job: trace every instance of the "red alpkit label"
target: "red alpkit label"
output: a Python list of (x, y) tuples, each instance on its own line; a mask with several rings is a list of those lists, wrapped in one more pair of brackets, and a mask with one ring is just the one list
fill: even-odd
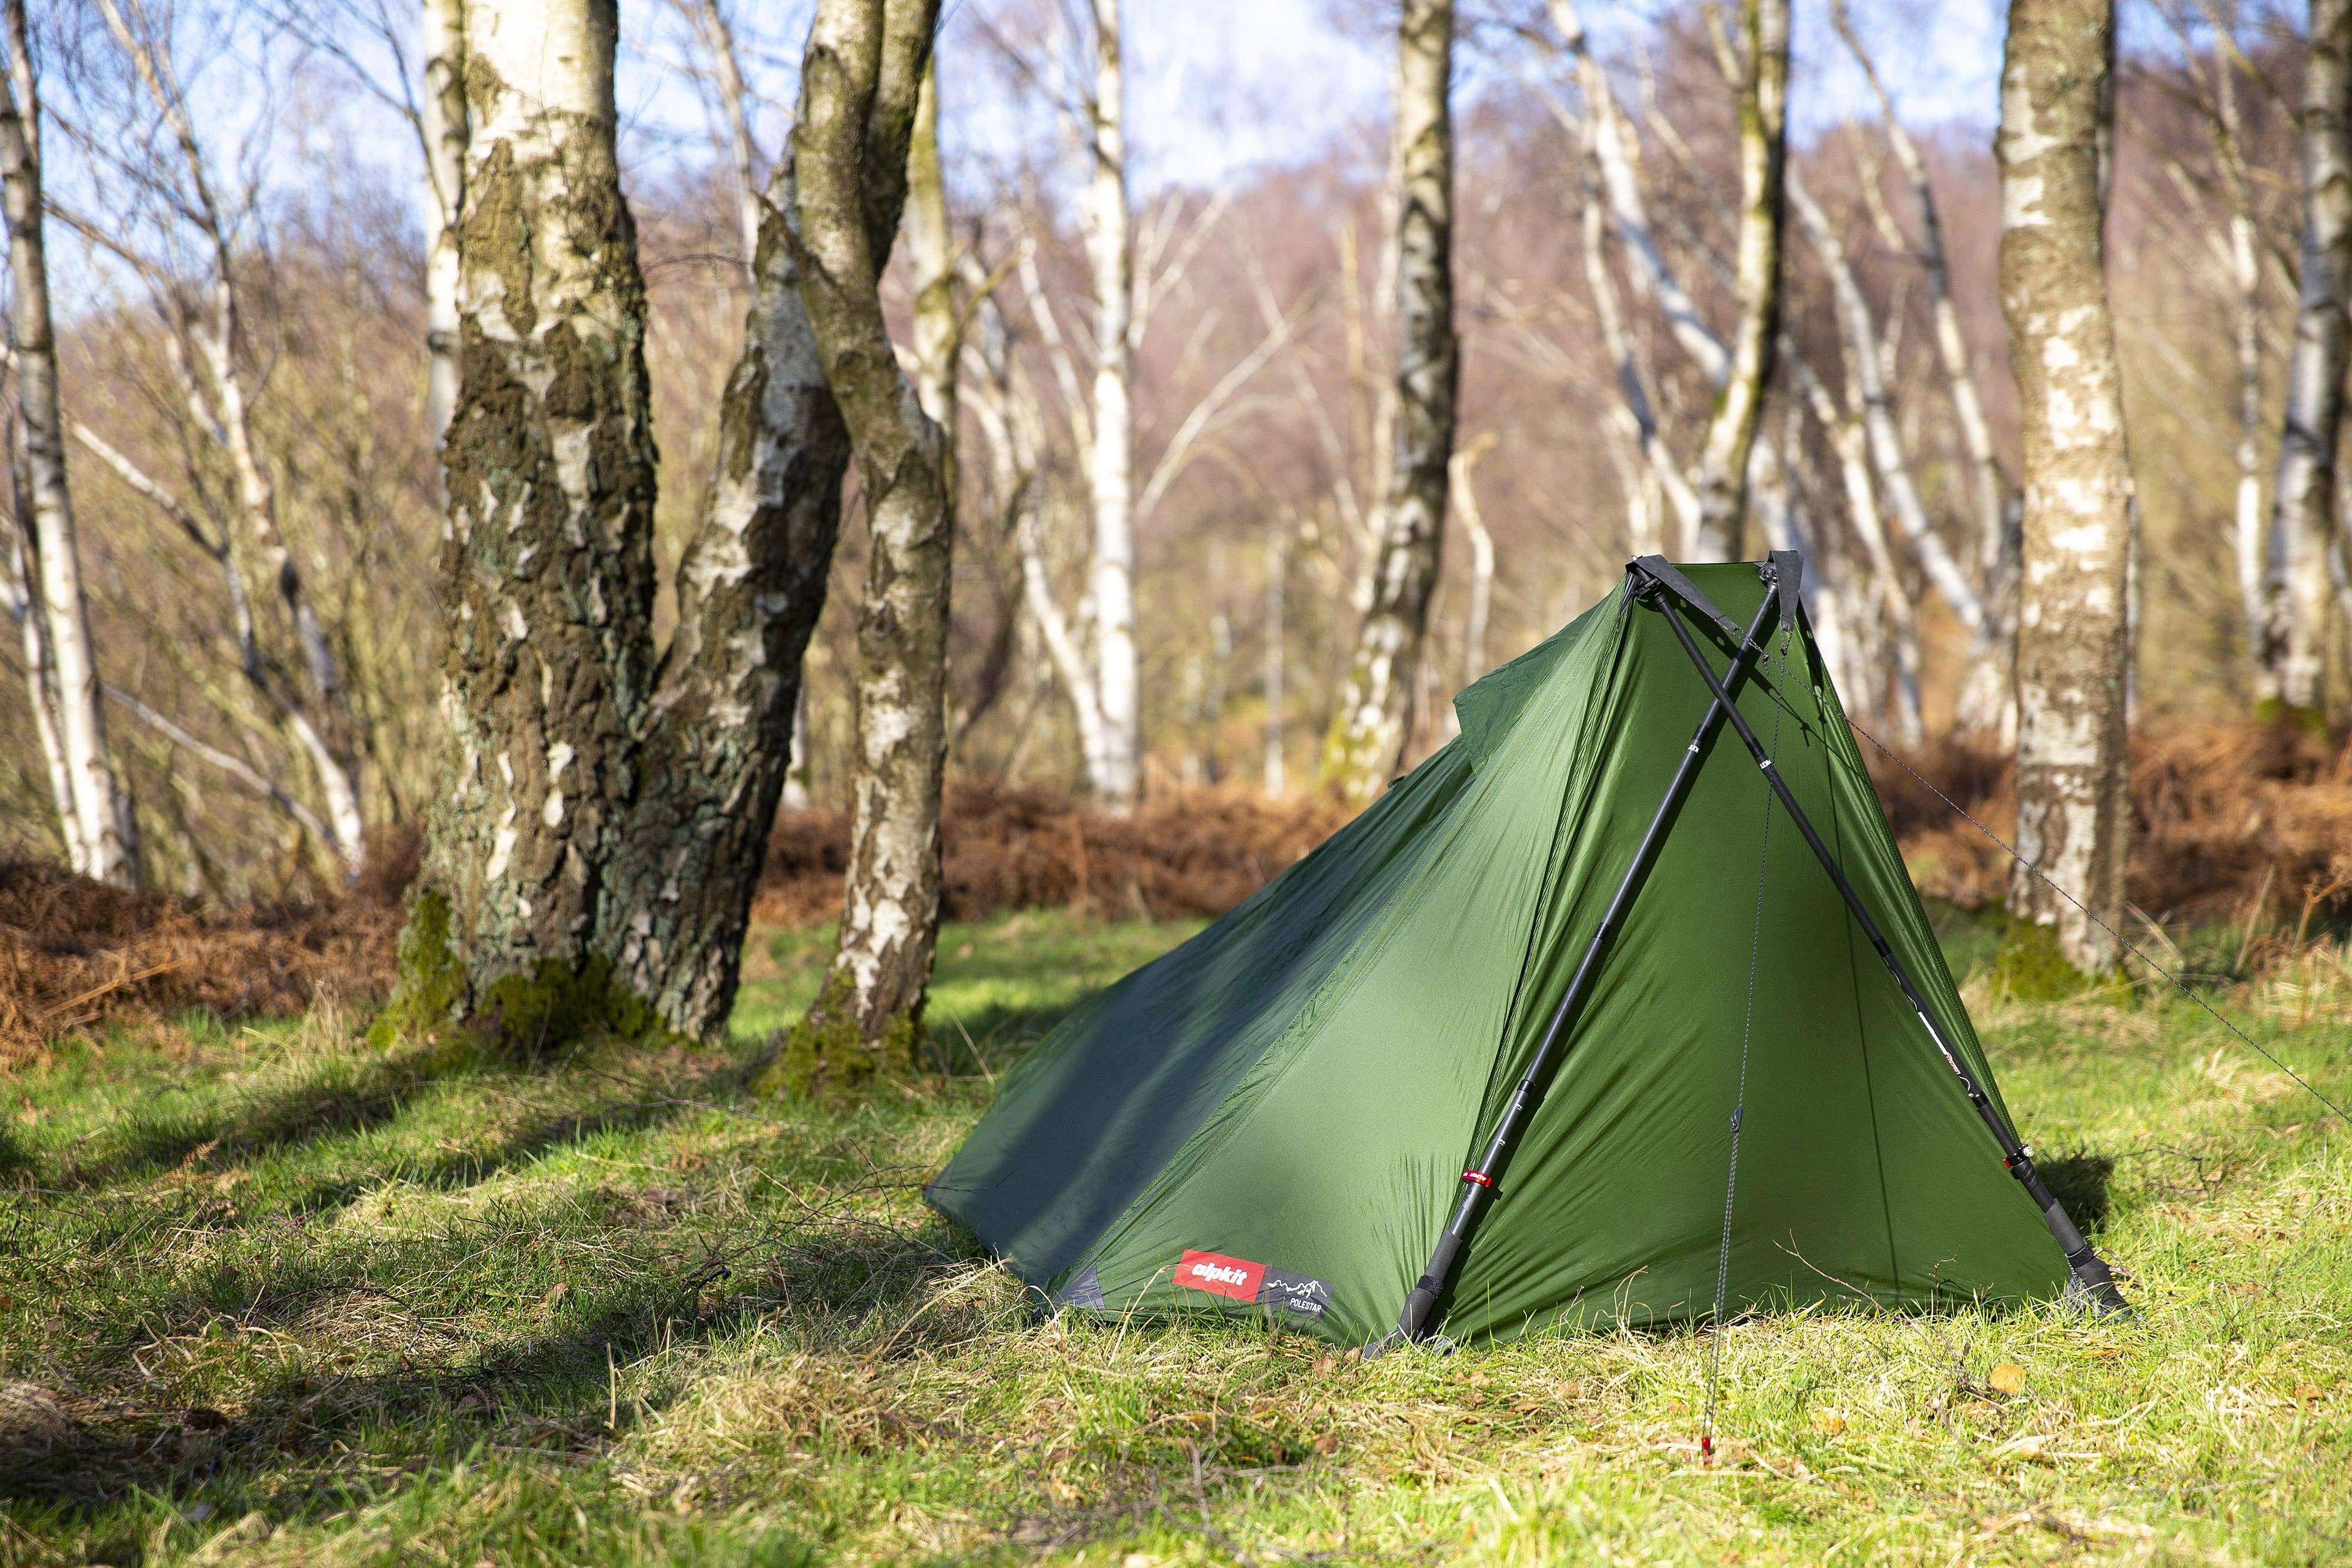
[(1265, 1265), (1216, 1253), (1188, 1249), (1182, 1254), (1174, 1280), (1178, 1285), (1247, 1302), (1256, 1301), (1265, 1273)]

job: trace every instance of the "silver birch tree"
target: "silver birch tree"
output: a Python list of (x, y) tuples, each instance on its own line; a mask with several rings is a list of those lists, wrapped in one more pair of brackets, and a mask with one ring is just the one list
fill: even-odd
[(2104, 148), (2112, 114), (2113, 0), (2011, 0), (1996, 148), (2001, 183), (2000, 290), (2018, 382), (2025, 492), (2017, 662), (2019, 851), (2085, 908), (2060, 897), (2021, 864), (2011, 877), (2011, 915), (2053, 931), (2059, 955), (2087, 975), (2111, 971), (2119, 957), (2109, 930), (2122, 922), (2127, 821), (2126, 743), (2133, 514), (2117, 363), (2104, 271)]
[(2347, 324), (2346, 289), (2352, 281), (2352, 0), (2312, 0), (2300, 128), (2304, 220), (2296, 325), (2290, 355), (2282, 438), (2263, 563), (2263, 615), (2257, 642), (2258, 695), (2276, 714), (2300, 722), (2317, 716), (2324, 699), (2325, 658), (2331, 589), (2328, 562), (2337, 531), (2336, 461), (2351, 324)]
[(1732, 559), (1742, 554), (1748, 468), (1779, 338), (1790, 21), (1788, 0), (1745, 0), (1741, 6), (1740, 75), (1735, 92), (1741, 188), (1734, 289), (1738, 313), (1728, 376), (1722, 382), (1701, 446), (1696, 482), (1700, 515), (1693, 551), (1699, 559)]
[[(945, 666), (954, 505), (946, 432), (930, 417), (901, 371), (882, 309), (879, 283), (909, 179), (909, 149), (938, 15), (937, 0), (820, 0), (804, 57), (794, 143), (803, 246), (802, 289), (819, 350), (853, 443), (872, 544), (857, 631), (857, 739), (851, 782), (853, 824), (841, 929), (821, 995), (790, 1038), (780, 1067), (790, 1080), (841, 1086), (912, 1064), (932, 959), (940, 886), (939, 812), (946, 751)], [(949, 258), (919, 256), (919, 290)], [(936, 149), (914, 162), (936, 178)]]
[(1134, 623), (1133, 449), (1134, 262), (1126, 148), (1124, 48), (1120, 0), (1093, 0), (1094, 83), (1087, 103), (1090, 169), (1085, 210), (1085, 238), (1096, 308), (1090, 446), (1086, 457), (1095, 532), (1088, 585), (1099, 756), (1090, 770), (1097, 792), (1115, 810), (1132, 804), (1140, 784), (1140, 690)]
[(421, 17), (423, 90), (418, 101), (417, 131), (424, 152), (428, 230), (425, 275), (427, 372), (426, 417), (430, 432), (436, 443), (446, 430), (457, 405), (460, 378), (458, 357), (460, 268), (457, 224), (462, 212), (469, 121), (463, 76), (466, 0), (422, 0)]
[(30, 545), (26, 587), (44, 659), (31, 665), (36, 708), (52, 729), (72, 815), (60, 825), (76, 871), (115, 885), (136, 888), (140, 882), (136, 826), (130, 800), (110, 757), (100, 681), (81, 576), (79, 547), (66, 464), (66, 430), (61, 407), (46, 250), (38, 90), (23, 0), (6, 0), (6, 70), (0, 73), (0, 190), (4, 190), (12, 287), (10, 329), (16, 381), (24, 532)]
[(1453, 136), (1450, 105), (1454, 20), (1451, 0), (1405, 0), (1399, 27), (1398, 88), (1392, 132), (1395, 300), (1400, 339), (1387, 485), (1378, 523), (1370, 600), (1360, 622), (1348, 675), (1325, 744), (1322, 778), (1353, 800), (1377, 795), (1401, 760), (1407, 742), (1410, 702), (1422, 661), (1429, 603), (1437, 580), (1455, 424), (1459, 362), (1452, 277)]
[(425, 862), (387, 1029), (425, 1031), (464, 1016), (515, 1045), (553, 1043), (602, 1024), (646, 1025), (615, 983), (607, 928), (636, 913), (617, 909), (606, 879), (628, 841), (636, 720), (650, 689), (655, 455), (643, 349), (645, 302), (633, 222), (619, 188), (613, 83), (618, 23), (614, 0), (467, 0), (462, 42), (468, 141), (458, 237), (461, 387), (443, 447), (447, 513), (442, 553), (449, 631), (442, 704), (450, 732), (445, 784), (427, 824)]

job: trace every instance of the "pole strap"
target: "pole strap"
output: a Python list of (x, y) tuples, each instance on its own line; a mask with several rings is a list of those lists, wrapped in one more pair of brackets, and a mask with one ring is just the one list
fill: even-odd
[[(1717, 607), (1677, 569), (1660, 555), (1639, 557), (1632, 566), (1658, 586), (1673, 593), (1698, 614), (1716, 624), (1737, 643), (1745, 636), (1742, 628)], [(1794, 552), (1774, 552), (1773, 559), (1776, 566), (1781, 555)], [(1783, 616), (1787, 614), (1787, 601), (1784, 597), (1780, 606)]]

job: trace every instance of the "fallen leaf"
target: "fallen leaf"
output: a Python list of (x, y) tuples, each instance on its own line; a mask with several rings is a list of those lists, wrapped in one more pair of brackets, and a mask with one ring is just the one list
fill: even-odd
[(2097, 1360), (2112, 1358), (2120, 1354), (2120, 1348), (2113, 1345), (2094, 1345), (2085, 1347), (2079, 1353), (2084, 1359)]
[(2294, 1397), (2300, 1402), (2315, 1404), (2325, 1397), (2324, 1392), (2318, 1386), (2309, 1384), (2305, 1384), (2297, 1386), (2294, 1391)]
[(2014, 1395), (2025, 1388), (2026, 1374), (2024, 1367), (2013, 1363), (2002, 1363), (1993, 1367), (1990, 1375), (1989, 1383), (1993, 1389), (2004, 1395)]
[(1826, 1436), (1835, 1436), (1844, 1431), (1847, 1424), (1842, 1414), (1825, 1410), (1815, 1410), (1812, 1415), (1812, 1425), (1817, 1431)]
[(1318, 1375), (1327, 1375), (1335, 1370), (1338, 1363), (1335, 1357), (1327, 1354), (1317, 1358), (1311, 1368), (1312, 1372)]
[(1336, 1434), (1327, 1433), (1317, 1438), (1313, 1446), (1317, 1453), (1327, 1457), (1336, 1452), (1339, 1446), (1339, 1439)]
[(567, 1281), (558, 1282), (540, 1304), (539, 1313), (543, 1318), (551, 1314), (569, 1291), (569, 1284)]

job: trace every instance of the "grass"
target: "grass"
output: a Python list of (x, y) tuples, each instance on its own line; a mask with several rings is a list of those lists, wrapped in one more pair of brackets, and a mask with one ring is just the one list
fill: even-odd
[[(1723, 1339), (1722, 1454), (1697, 1461), (1704, 1342), (1684, 1334), (1587, 1336), (1357, 1365), (1298, 1337), (1034, 1321), (1011, 1280), (920, 1205), (917, 1190), (987, 1101), (990, 1081), (1059, 1010), (1189, 928), (1023, 915), (946, 933), (933, 1019), (954, 1069), (850, 1107), (747, 1099), (737, 1087), (757, 1036), (815, 988), (821, 936), (762, 935), (731, 1053), (584, 1052), (548, 1065), (370, 1054), (348, 1012), (236, 1030), (198, 1019), (75, 1047), (8, 1086), (0, 1141), (0, 1563), (1146, 1562), (2323, 1562), (2352, 1557), (2352, 1166), (2305, 1098), (2186, 1002), (2020, 1004), (1970, 991), (2011, 1097), (2091, 1205), (2143, 1311), (2132, 1327), (2093, 1326), (2052, 1311), (1911, 1320), (1822, 1314), (1738, 1322)], [(2338, 1096), (2352, 1090), (2352, 974), (2328, 954), (2226, 1000), (2264, 1041)]]

